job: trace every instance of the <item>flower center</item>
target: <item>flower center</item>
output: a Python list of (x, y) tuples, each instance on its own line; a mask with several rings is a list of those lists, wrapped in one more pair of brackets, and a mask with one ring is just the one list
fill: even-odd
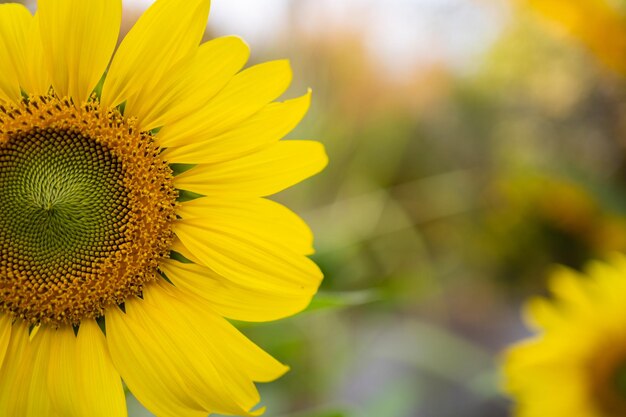
[(616, 417), (626, 415), (626, 351), (624, 348), (626, 340), (620, 337), (612, 342), (614, 344), (603, 346), (598, 350), (598, 354), (590, 361), (589, 366), (590, 375), (589, 382), (592, 397), (594, 398), (598, 410), (608, 417), (614, 416)]
[(82, 318), (102, 316), (106, 307), (121, 303), (128, 297), (140, 294), (144, 284), (155, 279), (155, 272), (159, 260), (167, 255), (173, 236), (171, 225), (175, 218), (176, 192), (172, 184), (172, 174), (168, 164), (159, 157), (159, 150), (150, 134), (136, 131), (134, 121), (123, 118), (117, 110), (104, 111), (94, 102), (78, 107), (70, 101), (51, 97), (39, 97), (10, 108), (0, 106), (0, 271), (0, 310), (33, 323), (78, 324)]
[(614, 373), (613, 378), (614, 388), (616, 392), (622, 400), (626, 403), (626, 363), (622, 363), (617, 369)]

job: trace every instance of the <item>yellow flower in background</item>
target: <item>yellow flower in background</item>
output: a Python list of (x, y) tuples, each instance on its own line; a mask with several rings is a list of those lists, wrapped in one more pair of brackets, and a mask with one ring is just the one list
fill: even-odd
[(619, 73), (626, 74), (626, 23), (626, 13), (608, 0), (514, 0), (539, 13), (581, 41), (606, 65)]
[(530, 300), (526, 306), (527, 317), (530, 324), (540, 334), (513, 347), (507, 352), (504, 365), (505, 389), (516, 400), (515, 415), (519, 417), (616, 417), (626, 415), (626, 284), (626, 258), (617, 255), (608, 263), (592, 263), (585, 276), (565, 268), (555, 271), (550, 282), (551, 299), (537, 298)]
[(263, 412), (254, 382), (272, 381), (288, 369), (250, 342), (226, 320), (267, 321), (291, 315), (306, 307), (322, 279), (321, 270), (306, 256), (313, 252), (311, 232), (301, 219), (283, 206), (266, 198), (320, 171), (327, 162), (322, 145), (309, 141), (279, 141), (301, 121), (309, 106), (310, 94), (283, 102), (274, 102), (292, 82), (287, 61), (269, 62), (241, 70), (250, 55), (247, 45), (237, 37), (223, 37), (200, 45), (209, 11), (209, 0), (159, 0), (143, 14), (113, 55), (121, 23), (121, 0), (40, 0), (34, 17), (20, 4), (0, 5), (0, 341), (0, 416), (114, 417), (127, 415), (122, 380), (143, 405), (159, 417), (204, 416), (209, 413), (255, 415)]

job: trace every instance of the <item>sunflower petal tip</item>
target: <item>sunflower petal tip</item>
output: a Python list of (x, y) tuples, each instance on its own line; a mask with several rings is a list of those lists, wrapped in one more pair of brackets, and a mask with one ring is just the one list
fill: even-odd
[(279, 59), (274, 61), (274, 64), (280, 68), (280, 70), (284, 71), (288, 76), (291, 80), (292, 74), (292, 67), (291, 62), (289, 59), (283, 58), (284, 59)]
[(319, 155), (319, 161), (320, 166), (319, 171), (323, 170), (328, 164), (329, 163), (329, 159), (328, 155), (326, 151), (326, 147), (320, 142), (313, 142), (317, 144)]
[(259, 416), (264, 414), (266, 410), (266, 407), (264, 406), (261, 407), (253, 411), (251, 411), (246, 415), (253, 416)]
[[(237, 35), (226, 35), (222, 37), (214, 40), (215, 41), (220, 40), (220, 41), (228, 43), (231, 53), (237, 52), (244, 53), (249, 56), (250, 54), (250, 45), (241, 37)], [(240, 51), (236, 50), (240, 49)]]
[(292, 368), (288, 365), (283, 364), (283, 370), (284, 370), (282, 374), (280, 375), (283, 375), (290, 371), (291, 369)]

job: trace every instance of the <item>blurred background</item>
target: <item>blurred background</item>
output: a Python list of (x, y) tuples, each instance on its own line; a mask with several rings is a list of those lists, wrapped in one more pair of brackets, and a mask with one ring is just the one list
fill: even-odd
[[(285, 97), (294, 97), (313, 88), (313, 105), (306, 119), (289, 137), (323, 141), (332, 161), (323, 173), (275, 197), (308, 220), (316, 235), (316, 259), (327, 277), (309, 310), (290, 319), (260, 325), (237, 324), (255, 341), (292, 368), (285, 378), (260, 386), (269, 417), (508, 417), (509, 401), (500, 394), (499, 356), (506, 346), (528, 335), (519, 310), (526, 296), (545, 293), (545, 277), (556, 263), (578, 268), (588, 260), (626, 249), (626, 3), (620, 1), (444, 0), (213, 0), (207, 38), (228, 34), (242, 35), (253, 49), (251, 63), (289, 57), (294, 69), (294, 84)], [(128, 29), (151, 1), (125, 1), (124, 28)], [(132, 397), (129, 402), (132, 417), (150, 416)]]

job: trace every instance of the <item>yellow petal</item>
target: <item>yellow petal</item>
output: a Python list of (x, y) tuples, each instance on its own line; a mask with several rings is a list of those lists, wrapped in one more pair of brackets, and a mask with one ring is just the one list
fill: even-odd
[(0, 370), (0, 415), (5, 416), (22, 416), (27, 414), (28, 395), (32, 370), (32, 353), (28, 335), (28, 326), (22, 323), (17, 323), (12, 326), (10, 339), (7, 349), (5, 359)]
[(10, 316), (3, 313), (0, 317), (0, 366), (2, 365), (7, 349), (10, 340), (12, 323), (11, 325), (12, 320)]
[(40, 30), (39, 14), (36, 14), (31, 21), (26, 40), (25, 67), (20, 74), (20, 84), (25, 91), (29, 94), (36, 95), (43, 95), (47, 94), (52, 83), (51, 78), (46, 68)]
[(187, 259), (197, 264), (201, 264), (201, 261), (192, 254), (182, 243), (178, 237), (174, 236), (174, 239), (171, 246), (171, 250), (178, 253), (182, 255)]
[(242, 200), (217, 200), (209, 198), (199, 198), (182, 204), (177, 211), (177, 215), (184, 219), (201, 218), (212, 224), (225, 226), (231, 230), (233, 234), (242, 235), (252, 234), (264, 241), (282, 245), (289, 249), (298, 253), (308, 255), (314, 252), (312, 245), (313, 241), (313, 235), (310, 229), (303, 220), (292, 211), (280, 204), (263, 198), (258, 198)]
[(43, 344), (49, 346), (43, 353), (43, 361), (48, 369), (47, 376), (48, 389), (51, 395), (53, 406), (59, 414), (68, 417), (123, 417), (127, 415), (124, 393), (120, 376), (112, 364), (104, 336), (94, 320), (82, 320), (77, 337), (71, 326), (63, 326), (57, 330), (47, 327), (41, 328), (37, 336), (43, 339)]
[(79, 103), (87, 99), (101, 78), (108, 64), (118, 39), (121, 20), (121, 0), (38, 0), (39, 15), (44, 56), (55, 92), (60, 96), (68, 95)]
[[(176, 320), (184, 320), (189, 322), (186, 327), (190, 330), (199, 329), (198, 333), (202, 338), (201, 344), (213, 352), (210, 356), (215, 358), (214, 363), (217, 369), (224, 369), (223, 376), (232, 375), (225, 371), (231, 364), (236, 364), (239, 371), (246, 377), (255, 382), (270, 382), (281, 376), (290, 369), (278, 361), (247, 338), (226, 320), (214, 314), (210, 305), (203, 300), (190, 294), (185, 293), (162, 281), (152, 289), (152, 294), (146, 299), (151, 308), (161, 309), (163, 305), (171, 302), (178, 314)], [(195, 333), (191, 331), (186, 334), (190, 336)], [(252, 396), (257, 397), (256, 393)]]
[(226, 131), (256, 113), (267, 104), (281, 95), (290, 84), (292, 75), (288, 60), (279, 60), (256, 65), (239, 73), (205, 106), (200, 109), (177, 121), (164, 126), (157, 136), (158, 144), (163, 147), (180, 146), (194, 143), (197, 137), (210, 138)]
[[(154, 335), (147, 334), (147, 328), (142, 328), (136, 313), (131, 316), (114, 307), (106, 311), (107, 341), (113, 362), (120, 373), (124, 381), (134, 395), (147, 409), (161, 417), (206, 417), (207, 413), (189, 396), (183, 379), (175, 363), (162, 352), (158, 351), (160, 341), (154, 340)], [(127, 307), (138, 301), (132, 300), (127, 300)], [(166, 360), (161, 362), (159, 354), (164, 354)]]
[(326, 165), (328, 160), (323, 147), (320, 143), (311, 141), (295, 141), (290, 140), (279, 142), (260, 151), (244, 157), (221, 163), (201, 165), (189, 170), (174, 178), (174, 182), (177, 188), (187, 190), (205, 195), (236, 196), (250, 197), (271, 195), (291, 186), (321, 171)]
[[(151, 91), (162, 80), (164, 75), (181, 59), (196, 51), (205, 30), (210, 6), (210, 0), (158, 0), (144, 13), (123, 40), (113, 59), (104, 84), (101, 101), (104, 106), (115, 106), (126, 100), (131, 101), (143, 90)], [(152, 97), (146, 97), (149, 101), (148, 106), (152, 101)]]
[(241, 415), (255, 415), (259, 412), (248, 412), (260, 399), (252, 381), (276, 378), (284, 372), (285, 368), (246, 339), (229, 324), (206, 306), (202, 300), (179, 290), (169, 284), (163, 282), (146, 287), (142, 299), (129, 299), (125, 304), (126, 314), (116, 310), (107, 312), (107, 338), (114, 361), (132, 392), (148, 409), (157, 414), (170, 416), (205, 415), (210, 412)]
[(527, 324), (531, 327), (539, 331), (549, 330), (559, 326), (567, 319), (564, 315), (554, 303), (544, 298), (538, 297), (533, 297), (524, 304), (523, 315)]
[(593, 303), (591, 299), (590, 301), (588, 287), (585, 278), (580, 274), (573, 270), (565, 267), (554, 268), (554, 270), (550, 276), (548, 284), (549, 289), (556, 297), (559, 303), (563, 304), (569, 308), (574, 308), (584, 312), (587, 309), (593, 309)]
[(62, 415), (53, 407), (51, 394), (48, 388), (48, 375), (50, 363), (50, 352), (51, 346), (49, 337), (40, 337), (46, 333), (42, 329), (43, 326), (38, 326), (31, 333), (29, 337), (30, 341), (31, 360), (31, 368), (25, 372), (30, 372), (30, 383), (28, 393), (28, 411), (25, 415), (30, 417), (41, 416), (57, 416)]
[(204, 266), (192, 263), (183, 263), (172, 260), (161, 261), (160, 268), (170, 281), (179, 288), (189, 291), (209, 301), (213, 309), (222, 316), (236, 320), (252, 322), (261, 322), (270, 321), (289, 316), (301, 311), (310, 303), (311, 297), (310, 292), (302, 291), (300, 295), (286, 293), (280, 287), (273, 290), (262, 290), (253, 286), (247, 286), (236, 283), (218, 274)]
[(126, 115), (137, 117), (141, 130), (149, 130), (169, 124), (201, 108), (243, 67), (249, 56), (249, 49), (243, 40), (234, 36), (227, 36), (209, 41), (201, 45), (195, 55), (188, 60), (181, 60), (170, 73), (166, 74), (163, 81), (156, 84), (152, 90), (145, 89), (140, 92), (136, 99), (128, 101), (125, 108)]
[(315, 293), (322, 279), (322, 275), (318, 267), (308, 258), (274, 242), (264, 240), (257, 235), (250, 233), (241, 233), (228, 224), (214, 224), (210, 220), (199, 218), (179, 220), (174, 226), (174, 231), (184, 246), (204, 265), (232, 281), (244, 286), (265, 291), (300, 296), (306, 293), (310, 296)]
[(74, 396), (78, 393), (79, 397), (84, 400), (80, 402), (81, 410), (79, 416), (89, 415), (95, 417), (99, 416), (106, 417), (127, 416), (125, 397), (120, 375), (116, 370), (111, 360), (104, 336), (100, 328), (94, 320), (82, 320), (76, 340), (76, 353), (75, 368), (77, 377), (75, 381)]
[(305, 115), (310, 105), (310, 91), (305, 95), (295, 99), (270, 104), (254, 115), (232, 129), (216, 136), (207, 136), (201, 133), (194, 137), (194, 142), (190, 145), (166, 149), (163, 155), (168, 161), (174, 163), (205, 164), (219, 162), (240, 157), (265, 146), (278, 141), (295, 128)]
[(26, 45), (27, 34), (31, 24), (32, 17), (28, 11), (24, 6), (17, 4), (2, 4), (0, 7), (0, 100), (17, 102), (21, 100), (21, 92), (19, 82), (19, 74), (24, 70), (27, 50)]
[(15, 322), (11, 329), (11, 335), (4, 361), (0, 370), (0, 416), (33, 417), (41, 416), (50, 417), (59, 417), (57, 413), (53, 412), (49, 395), (45, 387), (45, 367), (39, 367), (35, 370), (35, 353), (40, 347), (39, 341), (31, 343), (28, 331), (28, 325), (22, 322)]

